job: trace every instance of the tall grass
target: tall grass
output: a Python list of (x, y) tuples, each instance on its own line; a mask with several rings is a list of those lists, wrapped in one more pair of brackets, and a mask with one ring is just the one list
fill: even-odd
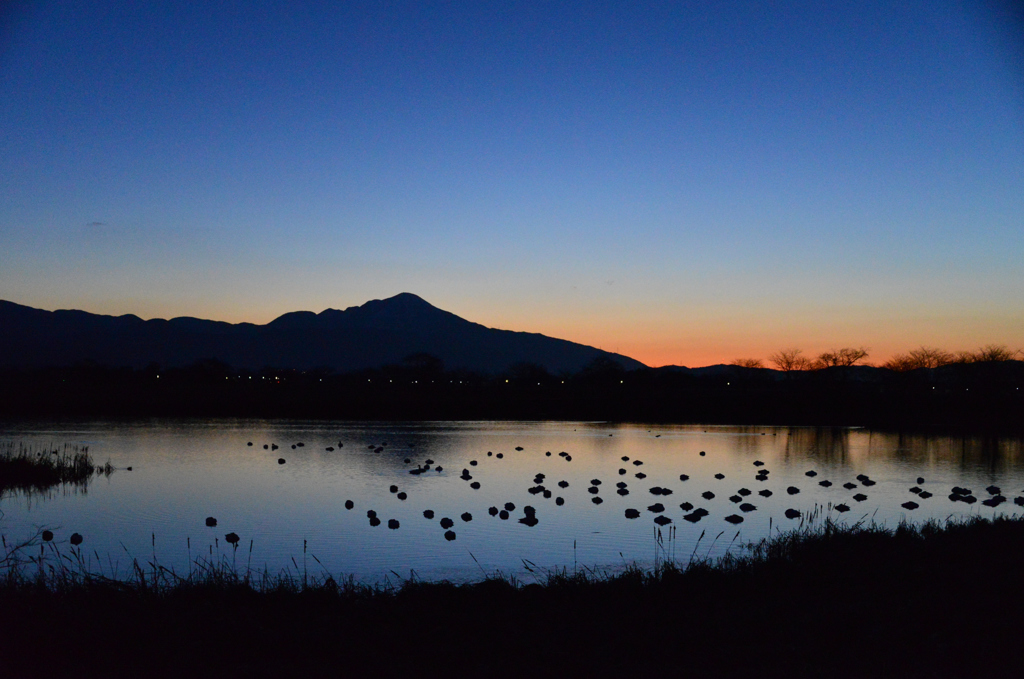
[(266, 566), (262, 570), (251, 567), (252, 540), (249, 545), (247, 563), (240, 565), (237, 558), (238, 545), (233, 546), (230, 555), (211, 548), (208, 556), (192, 556), (189, 540), (190, 560), (186, 572), (161, 565), (154, 551), (150, 559), (141, 560), (125, 550), (128, 566), (108, 555), (105, 560), (95, 551), (90, 552), (82, 546), (55, 541), (51, 530), (41, 529), (22, 541), (8, 541), (6, 536), (0, 536), (3, 552), (0, 558), (0, 588), (8, 591), (38, 589), (59, 593), (112, 588), (122, 592), (145, 594), (165, 594), (193, 589), (203, 589), (221, 591), (242, 590), (259, 594), (328, 591), (339, 595), (378, 594), (395, 591), (400, 587), (392, 583), (369, 585), (357, 583), (353, 576), (335, 578), (322, 567), (320, 573), (311, 573), (304, 567), (287, 568), (273, 574)]
[(66, 444), (59, 448), (51, 446), (33, 446), (9, 441), (0, 443), (0, 498), (9, 493), (39, 494), (59, 486), (68, 485), (83, 489), (95, 475), (109, 476), (115, 469), (109, 461), (102, 465), (96, 465), (86, 446)]
[(740, 532), (733, 535), (724, 556), (710, 557), (715, 544), (726, 535), (724, 531), (706, 541), (703, 532), (688, 556), (675, 554), (675, 531), (654, 530), (656, 557), (651, 568), (632, 562), (614, 570), (587, 566), (546, 569), (524, 558), (522, 575), (482, 571), (483, 580), (463, 585), (419, 580), (413, 572), (407, 579), (392, 571), (382, 583), (357, 583), (352, 575), (334, 577), (313, 554), (320, 571), (308, 572), (305, 562), (275, 572), (251, 568), (252, 540), (244, 564), (239, 563), (237, 542), (229, 555), (211, 548), (208, 556), (191, 556), (187, 572), (160, 565), (154, 549), (151, 559), (141, 561), (128, 553), (127, 567), (80, 546), (56, 543), (45, 529), (19, 542), (10, 542), (2, 535), (3, 554), (0, 560), (0, 586), (10, 591), (36, 587), (59, 593), (108, 586), (125, 592), (166, 593), (192, 589), (242, 590), (258, 594), (320, 592), (346, 598), (396, 595), (404, 591), (438, 587), (466, 589), (501, 584), (513, 589), (536, 586), (547, 589), (582, 588), (594, 590), (621, 586), (653, 588), (688, 579), (782, 569), (797, 564), (824, 560), (834, 564), (855, 554), (858, 559), (896, 559), (901, 552), (927, 544), (944, 549), (966, 548), (987, 530), (1012, 531), (1014, 535), (1024, 534), (1024, 517), (934, 519), (918, 524), (903, 521), (893, 529), (864, 518), (851, 524), (823, 514), (795, 528), (734, 547)]
[(626, 564), (614, 571), (583, 567), (546, 570), (526, 561), (524, 574), (485, 573), (482, 581), (461, 585), (388, 575), (383, 584), (365, 585), (321, 571), (307, 573), (301, 562), (277, 574), (251, 569), (246, 553), (209, 551), (178, 573), (152, 560), (131, 559), (122, 570), (77, 545), (58, 544), (41, 532), (17, 544), (5, 542), (0, 568), (0, 607), (8, 624), (0, 636), (3, 676), (137, 676), (139, 667), (156, 668), (158, 676), (335, 676), (341, 672), (379, 676), (606, 676), (671, 674), (675, 676), (898, 677), (975, 676), (981, 667), (989, 674), (1019, 675), (1019, 615), (1024, 606), (1019, 567), (1024, 557), (1024, 517), (1004, 517), (882, 526), (865, 519), (848, 525), (826, 516), (729, 551), (722, 558), (709, 557), (717, 541), (729, 540), (733, 533), (703, 536), (691, 553), (673, 555), (675, 533), (662, 532), (655, 567)]

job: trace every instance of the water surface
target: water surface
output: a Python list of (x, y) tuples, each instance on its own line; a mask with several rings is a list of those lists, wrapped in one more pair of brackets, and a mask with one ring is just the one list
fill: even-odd
[[(671, 520), (662, 530), (663, 545), (684, 561), (692, 553), (714, 556), (798, 523), (785, 517), (787, 508), (848, 521), (871, 520), (891, 526), (902, 520), (1022, 513), (1012, 500), (1024, 494), (1024, 458), (1021, 439), (904, 435), (866, 430), (732, 426), (660, 426), (570, 422), (447, 422), (385, 423), (213, 420), (193, 421), (10, 423), (0, 427), (0, 439), (43, 445), (86, 444), (97, 462), (111, 461), (120, 470), (81, 489), (58, 489), (44, 496), (7, 495), (0, 500), (0, 530), (8, 541), (27, 537), (40, 527), (54, 528), (58, 541), (80, 532), (95, 567), (123, 573), (133, 557), (185, 571), (196, 555), (233, 557), (239, 566), (351, 574), (365, 583), (411, 576), (464, 581), (497, 571), (533, 578), (523, 564), (539, 569), (583, 567), (615, 571), (634, 561), (648, 566), (655, 557), (658, 515)], [(948, 499), (952, 486), (969, 487), (980, 502), (970, 505)], [(1009, 501), (994, 508), (981, 504), (994, 484)], [(709, 513), (697, 524), (684, 520), (684, 501)], [(487, 513), (510, 502), (516, 506), (506, 521)], [(242, 537), (237, 554), (223, 541), (229, 531)], [(536, 509), (536, 526), (520, 523), (526, 506)], [(452, 518), (455, 540), (447, 540), (439, 521)], [(408, 472), (430, 459), (432, 469), (416, 476)], [(757, 507), (744, 513), (730, 496)], [(366, 511), (374, 510), (382, 524), (372, 527)], [(652, 495), (653, 487), (669, 488), (671, 495)], [(639, 519), (624, 518), (627, 508), (638, 509)], [(215, 529), (204, 526), (208, 515), (218, 519)], [(727, 516), (742, 516), (742, 524), (727, 523)], [(616, 493), (619, 481), (626, 484), (627, 496)], [(552, 494), (529, 493), (540, 484)], [(910, 500), (920, 505), (912, 511), (901, 506)], [(669, 525), (676, 529), (674, 541), (667, 542)], [(924, 500), (911, 487), (933, 493)], [(866, 487), (858, 475), (868, 476), (875, 484)], [(665, 511), (648, 511), (657, 502)]]

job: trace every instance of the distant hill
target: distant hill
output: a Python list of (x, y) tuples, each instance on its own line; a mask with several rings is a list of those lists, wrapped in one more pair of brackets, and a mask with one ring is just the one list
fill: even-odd
[(289, 312), (263, 326), (247, 323), (233, 324), (187, 317), (145, 320), (133, 315), (115, 317), (74, 310), (47, 311), (0, 300), (0, 368), (26, 369), (67, 366), (89, 361), (104, 366), (141, 368), (155, 362), (163, 367), (180, 367), (214, 358), (235, 367), (256, 370), (267, 366), (304, 370), (324, 367), (342, 373), (399, 364), (412, 355), (425, 354), (442, 360), (446, 369), (463, 369), (493, 374), (523, 363), (538, 365), (553, 373), (575, 372), (596, 361), (613, 361), (628, 370), (646, 367), (634, 359), (580, 344), (539, 334), (488, 328), (437, 308), (412, 293), (403, 293), (387, 299), (373, 301), (343, 310), (327, 309), (318, 314), (307, 311)]

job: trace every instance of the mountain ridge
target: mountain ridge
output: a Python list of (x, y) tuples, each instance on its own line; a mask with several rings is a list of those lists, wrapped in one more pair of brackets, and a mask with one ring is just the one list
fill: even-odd
[(154, 363), (167, 367), (177, 367), (212, 358), (240, 368), (258, 369), (268, 366), (299, 369), (324, 368), (345, 372), (399, 363), (412, 354), (429, 354), (442, 360), (447, 368), (496, 373), (521, 363), (537, 364), (554, 373), (577, 371), (598, 359), (609, 359), (625, 369), (643, 368), (644, 364), (629, 357), (542, 334), (490, 328), (438, 308), (413, 293), (401, 293), (390, 298), (373, 300), (341, 310), (329, 308), (317, 313), (310, 311), (286, 312), (264, 325), (207, 320), (188, 316), (145, 320), (133, 314), (113, 316), (66, 309), (47, 311), (0, 299), (0, 368), (31, 368), (72, 365), (86, 360), (113, 367), (139, 368)]

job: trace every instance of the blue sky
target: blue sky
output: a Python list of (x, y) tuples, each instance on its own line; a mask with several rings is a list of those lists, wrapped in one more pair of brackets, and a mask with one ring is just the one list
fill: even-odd
[(992, 342), (1024, 347), (1024, 40), (1019, 10), (1006, 3), (927, 2), (651, 3), (254, 3), (58, 2), (6, 3), (0, 18), (0, 298), (43, 308), (265, 322), (288, 310), (346, 307), (407, 290), (471, 320), (502, 328), (536, 331), (626, 353), (650, 364), (707, 364), (798, 345), (811, 353), (842, 345), (867, 345), (875, 361), (924, 343), (957, 350)]

